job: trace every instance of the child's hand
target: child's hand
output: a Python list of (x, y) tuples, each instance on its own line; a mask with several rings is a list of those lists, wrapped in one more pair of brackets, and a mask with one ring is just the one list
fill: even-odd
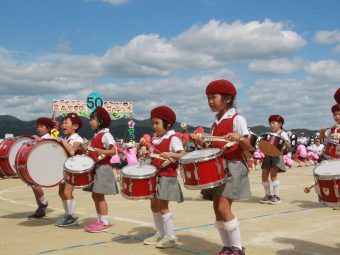
[(166, 159), (170, 159), (171, 157), (171, 153), (169, 152), (164, 152), (160, 154), (161, 157)]
[(238, 142), (240, 140), (241, 136), (240, 134), (236, 133), (230, 133), (224, 137), (227, 139), (225, 140), (229, 141), (233, 141)]

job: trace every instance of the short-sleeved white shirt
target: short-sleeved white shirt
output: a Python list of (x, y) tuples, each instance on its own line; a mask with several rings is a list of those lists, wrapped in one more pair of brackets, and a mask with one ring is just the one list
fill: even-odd
[(44, 134), (46, 135), (41, 136), (41, 139), (47, 139), (51, 138), (51, 135), (48, 133)]
[(109, 145), (115, 145), (116, 142), (115, 141), (111, 133), (110, 133), (108, 128), (106, 128), (99, 130), (98, 133), (94, 134), (96, 135), (103, 132), (107, 132), (103, 135), (102, 140), (102, 142), (105, 148), (107, 149), (111, 146)]
[(82, 144), (84, 143), (83, 138), (77, 133), (75, 133), (73, 134), (67, 138), (66, 139), (67, 142), (72, 146), (73, 146), (74, 142), (78, 142)]
[(283, 130), (279, 130), (281, 131), (277, 131), (277, 134), (281, 136), (284, 141), (290, 141), (289, 137), (287, 132)]
[[(244, 136), (249, 135), (249, 131), (247, 125), (246, 119), (242, 116), (238, 114), (234, 119), (233, 124), (233, 132), (239, 133), (240, 135)], [(219, 120), (216, 114), (215, 121), (214, 121), (217, 126), (221, 121), (225, 119), (232, 118), (236, 112), (235, 108), (230, 108)], [(211, 130), (211, 134), (213, 131), (214, 130)]]
[[(169, 149), (170, 152), (176, 152), (184, 150), (182, 142), (178, 137), (174, 136), (173, 136), (170, 142)], [(157, 141), (155, 145), (159, 144), (162, 141), (169, 138), (170, 136), (175, 134), (175, 131), (173, 130), (171, 130), (166, 133), (159, 139)]]

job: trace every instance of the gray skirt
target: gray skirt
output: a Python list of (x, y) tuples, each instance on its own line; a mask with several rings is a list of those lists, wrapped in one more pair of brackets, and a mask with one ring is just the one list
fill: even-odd
[(91, 185), (84, 189), (86, 191), (107, 195), (114, 195), (119, 193), (116, 181), (111, 165), (107, 164), (109, 165), (96, 165), (95, 168), (94, 182)]
[(175, 201), (179, 203), (183, 202), (184, 200), (180, 185), (178, 181), (177, 177), (158, 176), (157, 179), (156, 192), (156, 196), (158, 199), (170, 201)]
[(276, 157), (269, 156), (265, 156), (265, 157), (261, 166), (262, 169), (270, 169), (274, 167), (277, 167), (280, 173), (281, 172), (286, 172), (286, 169), (283, 158), (282, 156)]
[(245, 200), (250, 198), (251, 194), (250, 189), (250, 185), (248, 175), (248, 170), (246, 166), (243, 162), (239, 161), (232, 161), (228, 160), (227, 163), (227, 170), (226, 168), (227, 173), (226, 182), (216, 187), (208, 189), (204, 189), (200, 192), (203, 196), (203, 199), (212, 200), (212, 195), (216, 195), (220, 196), (234, 200)]

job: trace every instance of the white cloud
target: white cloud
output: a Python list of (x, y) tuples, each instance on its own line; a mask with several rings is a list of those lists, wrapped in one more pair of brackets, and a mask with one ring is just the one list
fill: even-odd
[(312, 79), (317, 81), (322, 84), (332, 83), (336, 84), (340, 84), (340, 63), (334, 60), (324, 60), (316, 62), (311, 62), (309, 65), (304, 68), (305, 71), (307, 76), (308, 76)]
[(331, 45), (332, 44), (336, 44), (340, 43), (340, 31), (338, 30), (334, 30), (330, 31), (324, 30), (326, 31), (321, 31), (317, 32), (314, 36), (314, 41), (315, 41), (321, 44)]
[(280, 22), (276, 23), (268, 20), (262, 22), (256, 21), (245, 23), (238, 21), (230, 24), (215, 20), (210, 20), (207, 24), (200, 26), (196, 25), (181, 34), (173, 40), (174, 45), (183, 50), (189, 51), (193, 53), (203, 53), (212, 56), (216, 59), (222, 61), (236, 61), (244, 59), (263, 58), (282, 56), (289, 54), (301, 48), (306, 45), (306, 41), (299, 35), (290, 29), (287, 24)]
[(252, 72), (259, 74), (268, 74), (272, 75), (279, 74), (288, 74), (298, 70), (303, 67), (303, 62), (301, 58), (297, 58), (293, 60), (291, 60), (284, 58), (280, 58), (280, 59), (258, 60), (252, 61), (249, 65), (249, 70)]
[(129, 2), (129, 0), (101, 0), (104, 2), (115, 6), (122, 5), (123, 5)]

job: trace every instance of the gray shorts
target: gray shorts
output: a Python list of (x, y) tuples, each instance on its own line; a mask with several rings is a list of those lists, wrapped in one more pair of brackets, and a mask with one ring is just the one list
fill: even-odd
[(269, 156), (265, 156), (265, 157), (261, 166), (262, 169), (270, 169), (274, 167), (277, 167), (279, 171), (281, 171), (285, 172), (286, 170), (286, 169), (283, 158), (282, 156), (276, 157)]
[(95, 168), (95, 173), (94, 180), (93, 184), (83, 190), (100, 194), (109, 195), (114, 195), (119, 193), (116, 181), (111, 165), (96, 165)]
[(156, 193), (157, 198), (163, 200), (171, 201), (175, 201), (179, 203), (184, 201), (183, 194), (179, 183), (177, 177), (158, 176), (157, 178)]
[(227, 163), (227, 175), (225, 183), (213, 188), (209, 189), (204, 189), (200, 192), (203, 196), (203, 199), (212, 200), (212, 195), (216, 195), (235, 200), (243, 200), (247, 199), (251, 196), (249, 179), (248, 176), (248, 170), (244, 163), (240, 161), (232, 161), (228, 160)]

